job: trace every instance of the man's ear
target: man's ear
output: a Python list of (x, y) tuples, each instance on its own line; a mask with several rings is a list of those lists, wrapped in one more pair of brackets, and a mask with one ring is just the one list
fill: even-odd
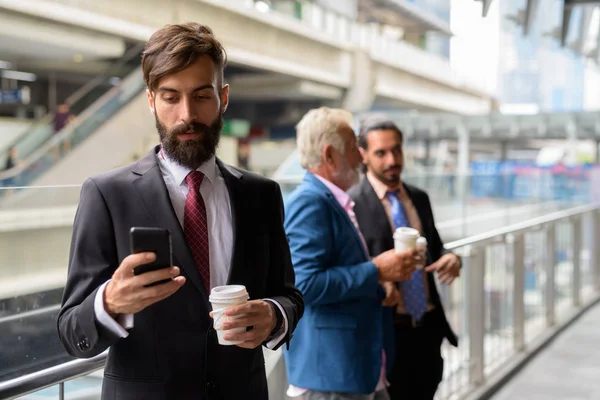
[(230, 85), (226, 84), (221, 88), (220, 94), (221, 102), (222, 102), (221, 107), (223, 113), (225, 112), (228, 106), (229, 100), (229, 86)]
[(146, 92), (148, 100), (149, 107), (152, 114), (155, 114), (155, 105), (154, 96), (150, 89), (146, 89)]
[(365, 166), (367, 163), (367, 150), (361, 147), (358, 147), (362, 160), (362, 162)]
[(323, 149), (322, 153), (323, 163), (327, 165), (335, 165), (335, 162), (333, 158), (333, 147), (331, 144), (327, 144)]

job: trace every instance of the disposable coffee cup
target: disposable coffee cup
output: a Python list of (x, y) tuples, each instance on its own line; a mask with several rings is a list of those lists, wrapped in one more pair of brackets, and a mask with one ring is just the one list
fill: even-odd
[(234, 345), (242, 343), (242, 341), (228, 341), (223, 338), (225, 332), (238, 333), (245, 332), (247, 328), (243, 327), (237, 328), (225, 331), (222, 328), (223, 323), (243, 316), (243, 314), (235, 317), (225, 316), (225, 310), (229, 307), (246, 303), (248, 300), (249, 296), (244, 285), (226, 285), (224, 286), (218, 286), (213, 288), (209, 297), (213, 311), (213, 324), (215, 331), (216, 329), (219, 344), (224, 345)]
[[(419, 231), (413, 228), (407, 227), (401, 227), (396, 229), (393, 236), (394, 240), (394, 247), (396, 253), (404, 252), (410, 250), (417, 249), (415, 250), (425, 251), (427, 247), (427, 240), (423, 237), (421, 237)], [(417, 265), (416, 268), (421, 270), (425, 265)]]
[(396, 253), (404, 252), (409, 250), (416, 249), (416, 242), (420, 235), (418, 230), (408, 227), (401, 227), (396, 229), (393, 236), (394, 240), (394, 245)]
[[(428, 243), (426, 238), (421, 236), (416, 241), (416, 249), (419, 251), (426, 252), (427, 250)], [(420, 270), (424, 268), (424, 264), (420, 264), (415, 267)]]

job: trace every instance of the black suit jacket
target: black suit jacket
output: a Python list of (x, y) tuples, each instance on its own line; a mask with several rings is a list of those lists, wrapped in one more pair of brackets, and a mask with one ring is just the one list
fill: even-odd
[[(374, 257), (386, 251), (394, 248), (394, 242), (392, 234), (392, 228), (384, 208), (367, 178), (363, 177), (359, 183), (349, 190), (349, 194), (355, 203), (354, 211), (371, 256)], [(413, 202), (422, 223), (423, 235), (428, 241), (427, 265), (436, 261), (444, 254), (448, 252), (444, 247), (435, 225), (432, 209), (427, 193), (422, 190), (410, 185), (404, 184), (407, 193)], [(435, 314), (441, 319), (437, 322), (442, 327), (444, 335), (452, 345), (457, 346), (458, 342), (457, 337), (447, 322), (436, 286), (433, 273), (427, 273), (430, 298), (437, 310), (442, 311)]]
[[(84, 358), (95, 356), (110, 347), (105, 373), (102, 399), (124, 399), (253, 399), (262, 400), (268, 398), (262, 347), (251, 350), (218, 345), (210, 314), (208, 296), (181, 227), (173, 210), (156, 155), (157, 148), (138, 162), (87, 180), (82, 187), (80, 202), (74, 222), (68, 277), (58, 321), (59, 337), (67, 350), (72, 356)], [(261, 176), (237, 169), (216, 161), (230, 194), (234, 240), (233, 255), (228, 284), (244, 284), (252, 299), (271, 298), (283, 305), (288, 321), (288, 336), (277, 346), (289, 341), (303, 310), (302, 296), (294, 286), (294, 274), (288, 245), (283, 226), (283, 207), (280, 189), (276, 183)], [(124, 258), (129, 254), (129, 231), (132, 226), (162, 227), (171, 230), (175, 266), (179, 266), (187, 281), (174, 295), (135, 314), (135, 325), (123, 340), (102, 327), (95, 318), (94, 299), (99, 286), (108, 280)]]

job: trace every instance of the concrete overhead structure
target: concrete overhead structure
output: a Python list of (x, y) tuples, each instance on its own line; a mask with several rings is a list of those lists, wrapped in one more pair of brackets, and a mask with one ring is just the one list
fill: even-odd
[(506, 115), (495, 113), (484, 116), (463, 116), (440, 113), (388, 113), (387, 115), (394, 120), (403, 131), (407, 138), (424, 140), (447, 139), (453, 140), (458, 139), (466, 132), (472, 140), (507, 141), (518, 139), (541, 140), (573, 140), (577, 139), (586, 140), (600, 140), (600, 112), (596, 111), (590, 112), (556, 113), (529, 115)]
[[(577, 52), (583, 56), (590, 58), (597, 62), (600, 62), (600, 29), (596, 41), (596, 47), (591, 51), (585, 50), (585, 44), (591, 31), (600, 27), (600, 21), (596, 20), (594, 23), (598, 26), (592, 26), (593, 16), (594, 12), (600, 4), (600, 0), (563, 0), (563, 6), (560, 25), (553, 31), (547, 34), (559, 41), (563, 47), (569, 48)], [(526, 0), (523, 8), (514, 19), (522, 28), (525, 35), (529, 34), (537, 12), (541, 4), (540, 0)], [(573, 42), (566, 42), (571, 28), (574, 29), (571, 24), (572, 20), (571, 16), (575, 7), (580, 7), (582, 12), (579, 24), (576, 28), (578, 31)], [(474, 0), (482, 3), (482, 16), (487, 16), (488, 11), (493, 0)]]
[[(367, 111), (374, 102), (388, 107), (438, 111), (470, 115), (483, 114), (490, 112), (491, 95), (485, 86), (453, 69), (447, 59), (425, 51), (407, 43), (387, 37), (373, 24), (361, 23), (311, 2), (304, 2), (301, 15), (295, 18), (280, 12), (260, 12), (245, 0), (131, 0), (127, 1), (113, 0), (94, 1), (48, 0), (24, 1), (0, 0), (0, 16), (17, 15), (22, 19), (38, 20), (64, 26), (64, 40), (68, 42), (70, 29), (91, 32), (99, 38), (98, 46), (90, 39), (88, 52), (116, 50), (109, 46), (119, 46), (107, 39), (104, 48), (100, 39), (104, 36), (145, 42), (153, 31), (167, 23), (195, 21), (211, 26), (227, 48), (231, 66), (248, 69), (254, 73), (247, 76), (231, 77), (232, 96), (259, 101), (263, 98), (290, 98), (297, 101), (331, 102), (346, 106), (354, 111)], [(379, 7), (389, 7), (411, 13), (409, 2), (396, 0), (383, 2), (377, 1)], [(444, 28), (424, 18), (417, 19), (423, 28), (440, 30)], [(39, 33), (31, 29), (33, 35)]]

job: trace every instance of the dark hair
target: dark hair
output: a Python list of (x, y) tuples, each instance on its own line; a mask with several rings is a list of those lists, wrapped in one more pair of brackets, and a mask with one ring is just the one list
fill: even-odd
[(198, 56), (208, 55), (214, 63), (218, 74), (219, 83), (223, 83), (223, 74), (227, 59), (226, 53), (222, 44), (218, 41), (209, 27), (191, 22), (183, 24), (169, 24), (154, 33), (148, 41), (142, 54), (142, 67), (144, 80), (148, 89), (154, 90), (159, 80), (166, 75), (180, 71), (186, 68), (195, 61)]
[(390, 119), (384, 116), (378, 115), (369, 116), (362, 120), (360, 124), (358, 139), (358, 146), (366, 150), (368, 146), (368, 133), (375, 130), (390, 130), (395, 131), (398, 135), (401, 142), (403, 139), (403, 133), (394, 122)]

